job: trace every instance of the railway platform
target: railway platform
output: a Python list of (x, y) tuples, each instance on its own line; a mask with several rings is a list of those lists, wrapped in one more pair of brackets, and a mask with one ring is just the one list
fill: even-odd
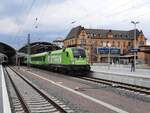
[(11, 113), (10, 103), (9, 102), (7, 90), (6, 86), (5, 79), (2, 67), (0, 64), (0, 113)]
[(136, 68), (136, 71), (135, 72), (131, 72), (131, 70), (130, 65), (125, 66), (121, 65), (109, 65), (111, 66), (105, 65), (101, 65), (95, 64), (91, 66), (91, 71), (93, 71), (93, 72), (101, 74), (99, 77), (110, 80), (115, 80), (119, 82), (129, 83), (134, 85), (138, 85), (146, 87), (150, 87), (150, 69), (148, 69)]
[(0, 113), (3, 113), (3, 104), (2, 91), (2, 70), (0, 68)]
[(118, 75), (129, 76), (137, 77), (144, 78), (150, 78), (150, 69), (145, 69), (139, 68), (141, 69), (137, 68), (135, 72), (131, 72), (131, 70), (130, 65), (129, 65), (125, 67), (122, 65), (110, 65), (110, 67), (107, 65), (103, 66), (99, 65), (94, 65), (92, 66), (91, 67), (92, 71), (98, 72), (109, 73)]

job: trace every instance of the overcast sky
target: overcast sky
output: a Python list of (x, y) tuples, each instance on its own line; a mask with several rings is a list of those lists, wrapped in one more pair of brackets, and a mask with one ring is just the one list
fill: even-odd
[(30, 33), (32, 42), (37, 41), (46, 41), (51, 42), (59, 37), (65, 38), (69, 32), (71, 28), (76, 26), (81, 25), (87, 28), (103, 29), (124, 30), (130, 30), (134, 27), (131, 23), (132, 20), (141, 22), (137, 26), (138, 29), (143, 31), (149, 42), (150, 42), (150, 29), (149, 25), (150, 21), (150, 0), (1, 0), (0, 7), (0, 41), (8, 44), (13, 47), (18, 48), (26, 44), (27, 40), (27, 34)]

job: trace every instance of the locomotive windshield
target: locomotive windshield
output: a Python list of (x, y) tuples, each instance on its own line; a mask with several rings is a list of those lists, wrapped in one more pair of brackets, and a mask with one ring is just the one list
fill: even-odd
[(72, 48), (73, 54), (75, 58), (77, 58), (82, 57), (82, 58), (86, 57), (86, 54), (84, 49), (80, 48)]

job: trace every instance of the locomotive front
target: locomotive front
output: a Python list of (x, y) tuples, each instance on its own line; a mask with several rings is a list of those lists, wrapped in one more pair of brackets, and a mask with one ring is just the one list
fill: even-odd
[(88, 63), (87, 57), (85, 49), (84, 49), (80, 47), (72, 47), (71, 50), (72, 50), (72, 54), (73, 58), (72, 57), (71, 62), (72, 66), (71, 64), (71, 69), (75, 71), (86, 72), (90, 71), (90, 65)]

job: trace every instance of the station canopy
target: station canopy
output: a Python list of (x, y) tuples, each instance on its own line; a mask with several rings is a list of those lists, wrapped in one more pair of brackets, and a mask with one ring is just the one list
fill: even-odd
[(4, 54), (8, 57), (13, 57), (15, 55), (16, 51), (15, 49), (8, 45), (4, 43), (0, 42), (0, 53)]
[[(61, 48), (57, 46), (57, 45), (49, 43), (50, 42), (33, 42), (35, 43), (30, 43), (30, 54), (42, 53), (43, 52), (51, 51), (60, 49)], [(26, 45), (20, 49), (19, 50), (18, 52), (25, 53), (27, 53), (28, 47), (28, 45)]]

